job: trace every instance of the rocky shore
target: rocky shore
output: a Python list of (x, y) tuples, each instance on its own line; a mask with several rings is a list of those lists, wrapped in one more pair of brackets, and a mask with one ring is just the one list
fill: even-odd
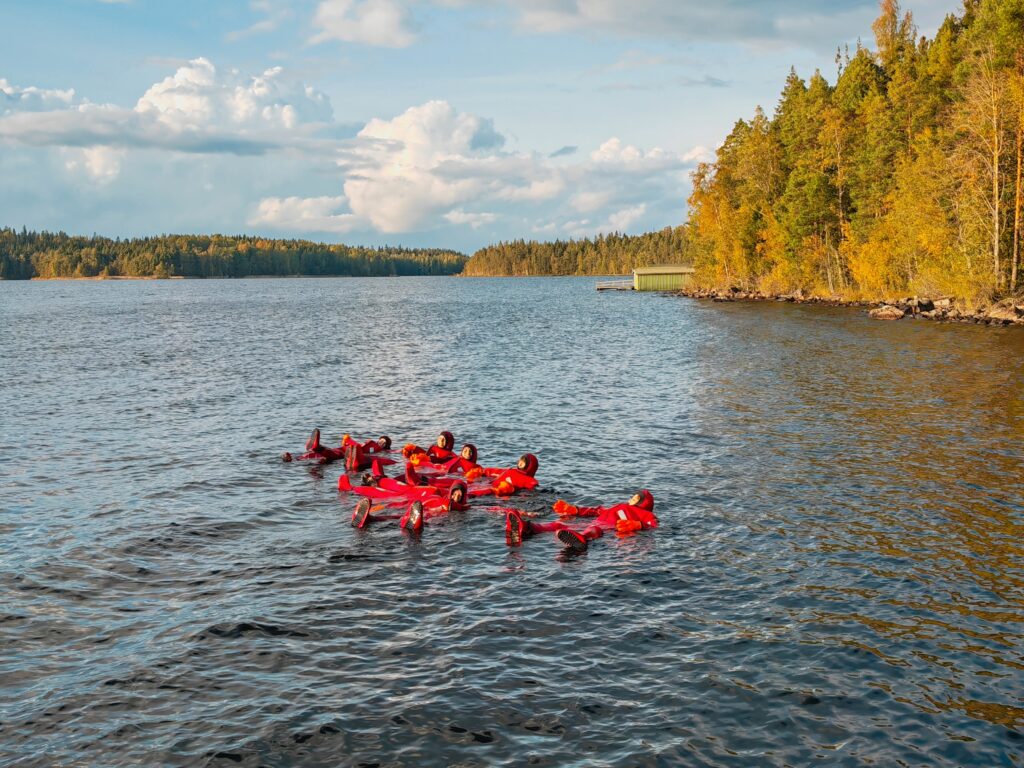
[(691, 298), (722, 302), (755, 301), (768, 301), (864, 308), (870, 317), (880, 320), (898, 320), (908, 317), (940, 321), (982, 324), (995, 326), (1024, 325), (1024, 298), (1007, 298), (980, 309), (966, 309), (951, 298), (930, 298), (914, 297), (882, 303), (861, 301), (849, 301), (834, 297), (806, 296), (801, 291), (777, 295), (732, 288), (725, 290), (701, 289), (682, 290), (679, 295)]

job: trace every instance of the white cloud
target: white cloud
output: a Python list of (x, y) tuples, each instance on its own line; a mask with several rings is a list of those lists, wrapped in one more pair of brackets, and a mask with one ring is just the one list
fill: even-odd
[(347, 172), (344, 190), (352, 211), (381, 232), (390, 233), (415, 230), (436, 214), (449, 210), (483, 193), (494, 176), (466, 168), (479, 160), (489, 161), (488, 150), (504, 143), (489, 121), (457, 111), (447, 102), (433, 101), (410, 109), (391, 120), (373, 119), (365, 126), (340, 163)]
[(412, 44), (415, 39), (408, 11), (400, 0), (322, 0), (317, 7), (313, 19), (313, 25), (318, 31), (310, 40), (314, 44), (332, 40), (351, 42), (380, 47), (403, 48)]
[(147, 115), (176, 130), (186, 130), (214, 126), (293, 129), (300, 123), (331, 121), (332, 111), (328, 98), (309, 87), (284, 79), (282, 67), (271, 68), (256, 76), (245, 77), (235, 69), (220, 73), (208, 59), (198, 58), (182, 66), (171, 76), (150, 87), (136, 104), (135, 112)]
[(582, 191), (572, 196), (570, 200), (570, 205), (574, 211), (583, 214), (594, 212), (608, 205), (613, 196), (612, 190), (595, 190), (593, 191)]
[[(272, 68), (254, 76), (216, 68), (210, 60), (199, 58), (178, 66), (172, 74), (148, 88), (132, 107), (88, 103), (71, 92), (19, 87), (0, 80), (3, 109), (0, 119), (0, 141), (60, 150), (63, 168), (98, 185), (110, 186), (139, 154), (132, 150), (160, 150), (184, 157), (198, 154), (250, 156), (287, 152), (337, 176), (337, 188), (327, 195), (305, 197), (294, 186), (284, 195), (268, 183), (262, 185), (256, 202), (246, 202), (249, 226), (300, 233), (423, 233), (453, 227), (468, 231), (514, 221), (558, 234), (635, 229), (647, 222), (660, 227), (675, 209), (655, 200), (683, 202), (687, 186), (686, 175), (695, 158), (707, 155), (701, 147), (683, 156), (657, 147), (645, 149), (612, 137), (589, 152), (547, 154), (506, 148), (507, 139), (488, 118), (458, 111), (446, 101), (429, 101), (389, 118), (370, 119), (354, 138), (342, 138), (327, 97)], [(241, 202), (254, 192), (248, 188), (237, 195)]]
[[(151, 86), (132, 108), (76, 100), (74, 92), (12, 87), (6, 80), (0, 80), (0, 139), (33, 146), (123, 149), (154, 148), (192, 153), (254, 155), (303, 145), (314, 146), (317, 128), (332, 122), (332, 109), (327, 97), (310, 87), (287, 78), (281, 67), (271, 68), (256, 76), (246, 76), (236, 70), (219, 71), (208, 59), (198, 58), (178, 67), (174, 74)], [(106, 153), (107, 162), (99, 162), (100, 154), (93, 153), (92, 160), (77, 159), (78, 167), (89, 169), (92, 178), (109, 180), (120, 166), (112, 161), (114, 154)]]
[(628, 230), (645, 215), (647, 208), (646, 204), (642, 203), (641, 204), (620, 210), (613, 213), (609, 216), (608, 221), (609, 228), (618, 231), (624, 231)]
[(224, 36), (228, 42), (235, 42), (250, 36), (272, 32), (293, 15), (293, 11), (279, 0), (251, 0), (249, 5), (254, 12), (262, 14), (263, 18), (256, 21), (246, 28), (229, 32)]
[(65, 163), (65, 168), (74, 173), (83, 173), (90, 179), (99, 184), (106, 184), (112, 182), (120, 174), (123, 151), (101, 146), (78, 149), (69, 149), (65, 151), (68, 158)]
[(658, 167), (678, 163), (678, 158), (660, 148), (656, 148), (646, 152), (634, 146), (625, 144), (618, 138), (613, 137), (602, 144), (598, 149), (591, 153), (591, 159), (597, 164), (604, 166), (633, 167)]
[(465, 225), (475, 230), (480, 228), (484, 225), (494, 223), (498, 218), (497, 214), (486, 212), (467, 212), (461, 209), (456, 209), (445, 214), (443, 218), (447, 221), (456, 225)]
[(816, 48), (826, 39), (829, 46), (848, 35), (850, 29), (866, 29), (877, 12), (876, 0), (831, 0), (826, 11), (809, 11), (805, 0), (722, 0), (712, 3), (701, 0), (455, 0), (438, 0), (441, 5), (492, 5), (498, 2), (515, 13), (522, 28), (534, 33), (595, 32), (621, 37), (807, 45)]
[(358, 218), (352, 214), (339, 212), (346, 202), (344, 197), (323, 196), (311, 198), (290, 197), (286, 198), (266, 198), (259, 203), (257, 210), (248, 222), (250, 226), (264, 227), (311, 232), (348, 233), (359, 224)]
[(661, 195), (683, 200), (686, 172), (693, 165), (681, 156), (661, 149), (642, 150), (613, 137), (583, 159), (572, 163), (534, 153), (504, 151), (504, 138), (487, 119), (457, 111), (447, 102), (435, 101), (411, 108), (391, 120), (372, 119), (354, 140), (344, 143), (339, 163), (344, 196), (335, 198), (267, 198), (250, 221), (285, 230), (310, 233), (312, 222), (324, 221), (332, 232), (344, 227), (390, 234), (423, 231), (447, 224), (476, 229), (499, 220), (492, 207), (500, 206), (500, 217), (539, 222), (536, 226), (572, 234), (632, 229), (650, 212), (644, 198)]
[(50, 90), (33, 87), (19, 87), (9, 83), (5, 78), (0, 78), (0, 116), (17, 112), (30, 112), (50, 110), (69, 106), (74, 101), (75, 93), (74, 89), (62, 90)]

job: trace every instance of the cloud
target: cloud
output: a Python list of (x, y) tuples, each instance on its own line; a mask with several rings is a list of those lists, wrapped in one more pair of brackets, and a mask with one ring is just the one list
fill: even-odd
[(75, 100), (75, 93), (74, 89), (62, 90), (50, 90), (33, 87), (22, 88), (9, 83), (5, 78), (0, 78), (0, 116), (18, 112), (32, 112), (63, 108), (68, 106)]
[[(515, 13), (522, 28), (535, 33), (592, 32), (624, 37), (755, 43), (780, 43), (818, 46), (824, 35), (831, 46), (836, 39), (844, 39), (849, 29), (863, 28), (878, 11), (875, 0), (832, 0), (828, 12), (809, 12), (804, 0), (720, 0), (712, 4), (702, 0), (467, 0), (467, 4), (490, 4), (500, 2)], [(837, 38), (828, 35), (840, 30), (847, 30)]]
[(317, 7), (312, 22), (318, 31), (309, 41), (314, 44), (335, 40), (381, 47), (402, 48), (410, 46), (415, 39), (409, 14), (404, 4), (399, 0), (322, 0)]
[(346, 202), (344, 197), (335, 197), (323, 196), (311, 198), (290, 197), (286, 198), (266, 198), (260, 202), (255, 213), (249, 219), (249, 226), (261, 226), (279, 229), (297, 229), (301, 231), (333, 233), (348, 233), (359, 224), (358, 218), (350, 213), (339, 212)]
[[(286, 153), (303, 160), (303, 172), (277, 174), (291, 180), (275, 187), (272, 180), (261, 180), (255, 202), (251, 186), (234, 194), (247, 211), (248, 226), (297, 233), (425, 233), (446, 229), (473, 231), (511, 221), (560, 234), (634, 228), (648, 220), (662, 227), (667, 208), (653, 200), (682, 201), (687, 187), (686, 172), (708, 153), (701, 147), (683, 155), (660, 148), (642, 148), (614, 137), (580, 156), (576, 144), (566, 145), (551, 155), (509, 147), (506, 135), (487, 117), (458, 111), (447, 101), (428, 101), (392, 117), (372, 119), (353, 134), (352, 125), (335, 122), (328, 97), (272, 68), (252, 77), (232, 69), (221, 70), (204, 57), (177, 65), (173, 73), (146, 89), (133, 106), (91, 103), (68, 91), (18, 87), (1, 80), (0, 141), (29, 147), (56, 148), (65, 171), (111, 190), (122, 173), (140, 184), (141, 170), (127, 174), (142, 149), (170, 152), (184, 163), (190, 155), (250, 157)], [(316, 177), (319, 195), (302, 194)], [(260, 167), (283, 168), (291, 159), (282, 159)], [(334, 174), (333, 188), (322, 188), (329, 174)]]
[[(198, 58), (178, 67), (174, 74), (151, 86), (131, 108), (78, 100), (73, 92), (18, 88), (0, 79), (0, 139), (32, 146), (126, 149), (160, 149), (201, 154), (258, 155), (301, 145), (305, 139), (313, 147), (316, 130), (332, 121), (332, 109), (327, 97), (311, 88), (286, 78), (281, 68), (271, 68), (256, 76), (246, 76), (236, 70), (219, 71), (208, 59)], [(101, 165), (106, 171), (99, 173), (95, 152), (92, 161), (81, 160), (81, 167), (98, 169), (92, 176), (108, 180), (115, 166), (111, 162)]]
[(220, 73), (208, 59), (198, 58), (177, 69), (173, 75), (150, 87), (136, 104), (135, 111), (147, 115), (176, 130), (190, 130), (211, 126), (256, 129), (274, 128), (293, 129), (301, 123), (324, 122), (332, 120), (332, 109), (327, 97), (311, 88), (285, 79), (281, 66), (268, 69), (260, 75), (247, 77), (235, 70)]
[(81, 149), (69, 149), (64, 151), (68, 158), (65, 163), (66, 169), (74, 173), (82, 173), (97, 184), (106, 184), (112, 182), (120, 174), (123, 151), (100, 146)]
[(225, 41), (234, 42), (254, 35), (267, 33), (275, 31), (281, 24), (293, 15), (292, 9), (273, 0), (251, 0), (250, 7), (254, 12), (263, 14), (263, 17), (246, 28), (229, 32), (225, 36)]
[[(338, 164), (344, 196), (327, 198), (268, 198), (262, 201), (249, 223), (295, 232), (309, 232), (313, 222), (323, 222), (331, 232), (352, 228), (391, 234), (426, 231), (446, 224), (476, 229), (496, 222), (499, 217), (538, 222), (561, 232), (626, 230), (636, 225), (650, 211), (645, 200), (652, 194), (680, 200), (684, 197), (685, 175), (694, 163), (678, 154), (657, 148), (644, 150), (613, 137), (582, 159), (573, 163), (557, 162), (537, 153), (505, 151), (505, 138), (488, 119), (460, 112), (445, 101), (434, 101), (409, 109), (394, 118), (371, 120), (354, 140), (342, 143)], [(579, 213), (587, 214), (587, 220), (579, 221)]]
[(486, 224), (494, 223), (498, 218), (497, 214), (488, 212), (477, 212), (475, 213), (467, 212), (461, 209), (455, 209), (444, 215), (444, 219), (449, 222), (456, 225), (467, 225), (472, 229), (476, 230)]

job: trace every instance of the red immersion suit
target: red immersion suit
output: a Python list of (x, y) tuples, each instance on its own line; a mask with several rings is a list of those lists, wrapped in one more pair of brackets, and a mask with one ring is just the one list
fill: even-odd
[(654, 498), (648, 490), (641, 490), (630, 502), (609, 507), (577, 507), (560, 500), (555, 503), (554, 509), (561, 517), (575, 517), (594, 518), (593, 523), (581, 528), (571, 526), (561, 521), (538, 523), (524, 519), (515, 511), (509, 511), (506, 521), (506, 537), (509, 544), (518, 544), (523, 539), (537, 533), (555, 532), (563, 543), (576, 550), (585, 550), (588, 541), (602, 537), (606, 530), (615, 530), (622, 534), (626, 534), (658, 527), (658, 519), (654, 514)]
[(454, 435), (449, 431), (443, 431), (439, 436), (435, 444), (429, 448), (426, 452), (431, 462), (436, 463), (442, 463), (450, 460), (455, 457), (453, 450), (455, 443)]
[(481, 466), (477, 463), (477, 450), (475, 445), (466, 443), (463, 447), (459, 455), (454, 457), (444, 464), (443, 468), (446, 473), (452, 474), (454, 473), (465, 474)]
[(348, 476), (344, 473), (339, 477), (338, 486), (338, 491), (349, 491), (371, 499), (392, 501), (399, 505), (405, 503), (410, 499), (425, 499), (432, 496), (440, 496), (441, 492), (437, 488), (427, 485), (411, 464), (407, 464), (404, 482), (391, 478), (381, 477), (376, 485), (368, 486), (353, 486)]
[(320, 430), (315, 428), (305, 446), (306, 453), (302, 454), (295, 459), (289, 452), (283, 455), (284, 461), (314, 461), (320, 464), (329, 464), (345, 458), (347, 449), (351, 446), (358, 446), (359, 450), (367, 454), (379, 454), (390, 450), (391, 442), (389, 437), (383, 436), (377, 440), (369, 440), (361, 444), (351, 438), (348, 434), (344, 435), (339, 448), (332, 448), (322, 445)]
[(401, 502), (406, 508), (403, 514), (381, 514), (382, 505), (373, 506), (369, 499), (364, 499), (355, 509), (352, 520), (353, 527), (363, 528), (372, 523), (394, 520), (399, 520), (401, 528), (416, 531), (421, 529), (425, 520), (441, 516), (453, 511), (465, 511), (469, 509), (465, 483), (458, 482), (451, 487), (445, 497), (434, 496), (412, 502)]
[(389, 437), (383, 436), (375, 441), (367, 441), (361, 444), (351, 439), (346, 435), (345, 439), (341, 445), (347, 471), (361, 471), (369, 469), (377, 462), (378, 466), (382, 466), (394, 464), (395, 460), (383, 457), (383, 453), (390, 451), (391, 441)]
[(534, 476), (538, 468), (538, 460), (534, 454), (526, 454), (520, 458), (516, 467), (503, 469), (491, 468), (467, 472), (467, 479), (474, 483), (470, 489), (470, 496), (484, 496), (488, 495), (503, 496), (510, 496), (520, 490), (533, 490), (539, 485)]

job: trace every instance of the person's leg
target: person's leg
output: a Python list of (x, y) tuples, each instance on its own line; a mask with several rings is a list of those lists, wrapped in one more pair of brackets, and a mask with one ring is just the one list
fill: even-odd
[(424, 510), (422, 501), (416, 501), (410, 504), (400, 523), (400, 528), (415, 533), (422, 531), (424, 520)]
[(530, 520), (524, 519), (518, 510), (507, 510), (506, 515), (506, 540), (509, 546), (517, 546), (527, 539), (538, 533), (556, 533), (563, 530), (570, 529), (568, 525), (560, 521), (541, 523)]
[(363, 498), (358, 503), (352, 517), (352, 527), (359, 529), (363, 529), (372, 522), (372, 518), (371, 511), (372, 503), (369, 498)]
[(383, 507), (380, 505), (373, 505), (373, 501), (368, 498), (363, 498), (357, 506), (353, 514), (352, 523), (353, 527), (361, 529), (366, 527), (372, 523), (376, 523), (396, 520), (400, 520), (403, 516), (398, 514), (381, 514), (380, 511)]
[(524, 540), (531, 537), (534, 532), (534, 524), (530, 521), (524, 519), (519, 511), (515, 510), (507, 510), (505, 530), (506, 536), (506, 542), (508, 546), (520, 546)]
[(560, 531), (570, 529), (570, 526), (561, 521), (555, 521), (544, 523), (540, 523), (528, 521), (533, 533), (547, 533), (552, 532), (556, 533)]
[(582, 531), (575, 531), (567, 526), (557, 531), (556, 536), (568, 552), (575, 553), (581, 553), (586, 551), (589, 545), (589, 541), (597, 539), (603, 536), (603, 529), (596, 525), (590, 525)]
[(320, 446), (320, 432), (319, 428), (315, 428), (312, 432), (306, 444), (306, 451), (311, 452), (316, 451)]

